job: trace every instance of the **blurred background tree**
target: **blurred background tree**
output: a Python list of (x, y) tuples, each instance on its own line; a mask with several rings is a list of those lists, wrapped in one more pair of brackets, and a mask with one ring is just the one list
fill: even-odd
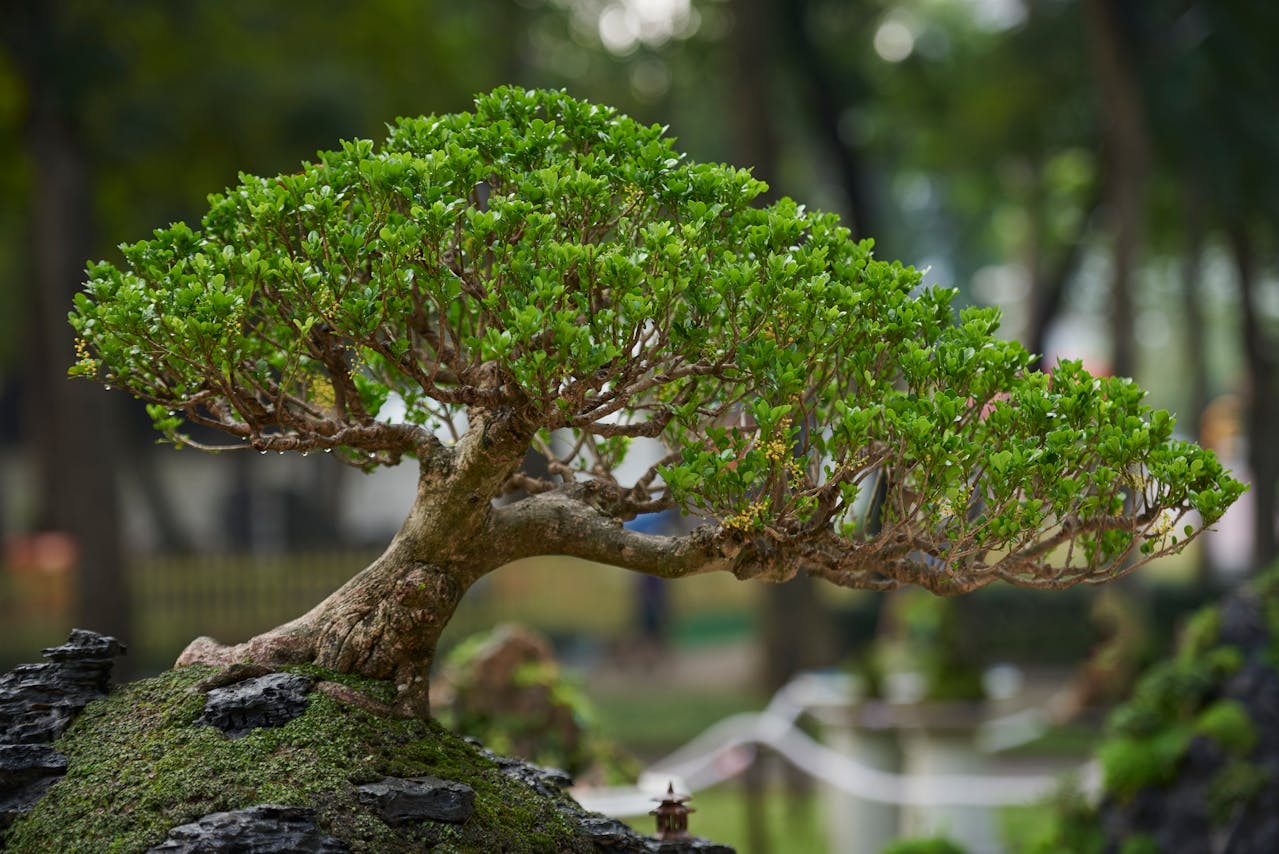
[[(1279, 6), (1238, 0), (1107, 3), (1094, 0), (483, 0), (462, 4), (433, 0), (198, 2), (191, 0), (5, 2), (0, 52), (0, 528), (7, 545), (3, 609), (11, 607), (19, 568), (77, 569), (76, 604), (65, 620), (132, 637), (129, 588), (147, 554), (358, 545), (349, 483), (321, 459), (298, 465), (282, 477), (308, 504), (306, 535), (283, 540), (265, 531), (258, 496), (279, 482), (252, 465), (236, 466), (233, 484), (198, 482), (182, 490), (232, 496), (196, 512), (217, 522), (198, 529), (175, 485), (173, 454), (153, 449), (146, 417), (134, 407), (62, 377), (74, 354), (64, 315), (89, 257), (113, 257), (115, 244), (203, 210), (205, 194), (235, 183), (237, 170), (273, 174), (345, 137), (378, 137), (392, 116), (465, 109), (472, 95), (502, 83), (559, 87), (670, 127), (690, 157), (749, 165), (780, 194), (842, 213), (856, 233), (875, 237), (879, 255), (930, 268), (929, 283), (958, 285), (967, 301), (1004, 306), (1006, 331), (1052, 363), (1060, 356), (1083, 357), (1096, 369), (1133, 373), (1152, 391), (1153, 403), (1179, 413), (1181, 431), (1211, 445), (1253, 483), (1250, 519), (1234, 512), (1202, 559), (1242, 572), (1274, 560), (1279, 438), (1279, 255), (1279, 70), (1270, 41), (1279, 28)], [(815, 594), (800, 581), (774, 591), (760, 621), (771, 638), (762, 684), (775, 687), (796, 668), (830, 663), (836, 643), (814, 627)], [(0, 659), (13, 660), (31, 640), (0, 620)]]

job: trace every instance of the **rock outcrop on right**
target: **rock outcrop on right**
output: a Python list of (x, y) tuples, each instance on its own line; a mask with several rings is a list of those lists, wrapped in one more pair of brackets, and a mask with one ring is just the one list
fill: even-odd
[(1095, 809), (1076, 803), (1063, 809), (1053, 832), (1031, 854), (1130, 854), (1150, 852), (1165, 854), (1270, 854), (1279, 850), (1279, 571), (1278, 567), (1194, 615), (1184, 627), (1175, 652), (1141, 676), (1129, 699), (1114, 711), (1098, 755), (1103, 774), (1103, 797)]

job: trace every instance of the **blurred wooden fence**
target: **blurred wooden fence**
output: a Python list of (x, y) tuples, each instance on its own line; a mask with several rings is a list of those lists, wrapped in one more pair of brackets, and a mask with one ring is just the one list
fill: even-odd
[(148, 670), (172, 660), (194, 636), (208, 635), (226, 642), (238, 642), (299, 615), (341, 585), (375, 556), (368, 553), (337, 553), (262, 555), (211, 555), (157, 558), (139, 561), (131, 567), (130, 581), (134, 610), (135, 641), (140, 658), (147, 658)]
[[(371, 552), (330, 552), (313, 554), (172, 556), (138, 559), (130, 567), (134, 627), (128, 664), (135, 673), (155, 672), (167, 666), (193, 637), (206, 634), (224, 642), (238, 642), (299, 615), (336, 589), (377, 555)], [(508, 621), (519, 621), (556, 635), (585, 634), (607, 642), (627, 636), (635, 625), (637, 577), (632, 573), (568, 558), (539, 558), (515, 563), (481, 580), (466, 596), (443, 639), (446, 646), (468, 634)], [(72, 626), (70, 578), (65, 575), (33, 575), (0, 570), (0, 669), (37, 658), (40, 648), (61, 643)], [(681, 580), (671, 590), (677, 630), (697, 621), (697, 633), (730, 634), (748, 630), (756, 585), (743, 585), (726, 574)]]

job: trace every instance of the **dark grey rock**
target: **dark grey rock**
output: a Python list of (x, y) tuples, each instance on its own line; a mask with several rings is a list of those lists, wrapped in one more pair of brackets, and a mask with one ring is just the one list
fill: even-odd
[(573, 785), (573, 777), (560, 769), (540, 765), (528, 761), (501, 755), (485, 748), (479, 740), (472, 737), (465, 737), (464, 740), (474, 746), (480, 754), (494, 762), (503, 774), (532, 788), (540, 794), (552, 798), (560, 796), (565, 790)]
[(475, 792), (467, 785), (434, 777), (403, 778), (387, 777), (379, 781), (357, 787), (361, 801), (371, 806), (388, 824), (396, 826), (412, 822), (426, 820), (459, 823), (466, 821), (474, 812)]
[(609, 854), (735, 854), (735, 849), (693, 835), (680, 840), (661, 840), (638, 832), (621, 821), (570, 807), (562, 807), (561, 811), (594, 843), (597, 850)]
[(147, 854), (198, 854), (277, 854), (281, 852), (297, 852), (301, 854), (344, 854), (350, 850), (339, 840), (323, 833), (314, 822), (311, 811), (303, 808), (266, 804), (235, 811), (208, 814), (196, 822), (173, 828), (164, 842), (148, 850)]
[(313, 684), (312, 680), (304, 676), (286, 673), (271, 673), (263, 676), (243, 680), (228, 686), (210, 690), (206, 696), (205, 710), (196, 722), (216, 727), (234, 738), (242, 736), (258, 727), (278, 727), (301, 715), (306, 709), (306, 696)]
[(580, 812), (576, 814), (569, 813), (569, 817), (577, 823), (585, 835), (589, 837), (599, 851), (611, 854), (648, 854), (657, 840), (642, 835), (619, 820)]
[(559, 769), (507, 757), (498, 757), (498, 765), (503, 774), (527, 785), (546, 796), (555, 797), (574, 784), (572, 776)]
[(62, 734), (86, 704), (102, 692), (88, 691), (65, 679), (64, 668), (54, 664), (28, 664), (19, 666), (0, 677), (0, 743), (17, 744), (53, 742)]
[(0, 830), (7, 828), (18, 815), (29, 810), (66, 771), (67, 759), (48, 745), (59, 737), (88, 703), (108, 692), (115, 657), (125, 652), (125, 646), (114, 638), (79, 629), (71, 631), (67, 644), (43, 650), (44, 663), (20, 665), (0, 676)]
[(1279, 672), (1262, 657), (1254, 657), (1227, 681), (1223, 694), (1227, 697), (1245, 702), (1264, 746), (1261, 753), (1267, 754), (1266, 746), (1279, 749)]
[(1220, 625), (1219, 642), (1225, 644), (1247, 649), (1255, 648), (1265, 643), (1269, 635), (1262, 606), (1257, 596), (1236, 594), (1227, 596), (1220, 604)]
[(52, 785), (65, 773), (67, 766), (66, 757), (48, 745), (38, 744), (0, 745), (0, 829), (9, 826), (18, 815), (31, 809)]
[(43, 650), (47, 663), (20, 665), (0, 676), (0, 744), (48, 743), (57, 739), (86, 705), (107, 692), (115, 657), (125, 652), (125, 646), (113, 638), (77, 629), (72, 631), (67, 644)]
[(1208, 843), (1213, 831), (1213, 824), (1206, 810), (1209, 783), (1227, 761), (1220, 748), (1203, 737), (1196, 737), (1192, 741), (1182, 761), (1181, 783), (1158, 793), (1158, 805), (1151, 805), (1151, 813), (1160, 815), (1153, 834), (1160, 851), (1185, 851), (1184, 844), (1189, 840), (1200, 840), (1204, 851), (1212, 850)]
[[(36, 804), (59, 779), (62, 775), (54, 775), (33, 780), (21, 787), (0, 794), (0, 832), (9, 827), (19, 816), (33, 808)], [(0, 834), (0, 842), (2, 842), (2, 834)]]
[(659, 840), (654, 837), (644, 835), (618, 820), (580, 811), (569, 816), (594, 843), (598, 851), (610, 854), (735, 854), (734, 849), (710, 841), (701, 837), (693, 836), (680, 840)]
[(21, 745), (0, 745), (0, 790), (10, 787), (17, 786), (38, 778), (63, 774), (67, 767), (66, 757), (48, 745), (40, 744), (23, 744)]
[(102, 635), (85, 629), (72, 629), (67, 643), (57, 647), (47, 648), (42, 651), (42, 656), (51, 661), (80, 663), (94, 661), (108, 664), (108, 674), (114, 659), (127, 651), (127, 646), (113, 637)]

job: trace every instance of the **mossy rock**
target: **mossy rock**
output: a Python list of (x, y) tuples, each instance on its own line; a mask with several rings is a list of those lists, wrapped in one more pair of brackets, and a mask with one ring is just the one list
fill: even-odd
[[(304, 668), (298, 670), (313, 678), (336, 680), (374, 702), (366, 705), (312, 690), (303, 714), (278, 727), (256, 729), (237, 739), (198, 722), (206, 699), (198, 684), (217, 677), (217, 669), (192, 666), (118, 688), (105, 698), (92, 702), (53, 746), (68, 758), (67, 774), (5, 832), (2, 846), (9, 852), (142, 852), (162, 842), (171, 829), (207, 815), (266, 803), (309, 808), (320, 830), (359, 852), (456, 851), (557, 852), (596, 851), (596, 845), (580, 826), (581, 809), (563, 793), (538, 790), (505, 774), (490, 754), (430, 721), (393, 719), (376, 713), (376, 704), (386, 699), (389, 686)], [(431, 776), (464, 784), (475, 791), (475, 810), (464, 823), (420, 821), (392, 827), (360, 800), (356, 787), (388, 776), (409, 778)]]

